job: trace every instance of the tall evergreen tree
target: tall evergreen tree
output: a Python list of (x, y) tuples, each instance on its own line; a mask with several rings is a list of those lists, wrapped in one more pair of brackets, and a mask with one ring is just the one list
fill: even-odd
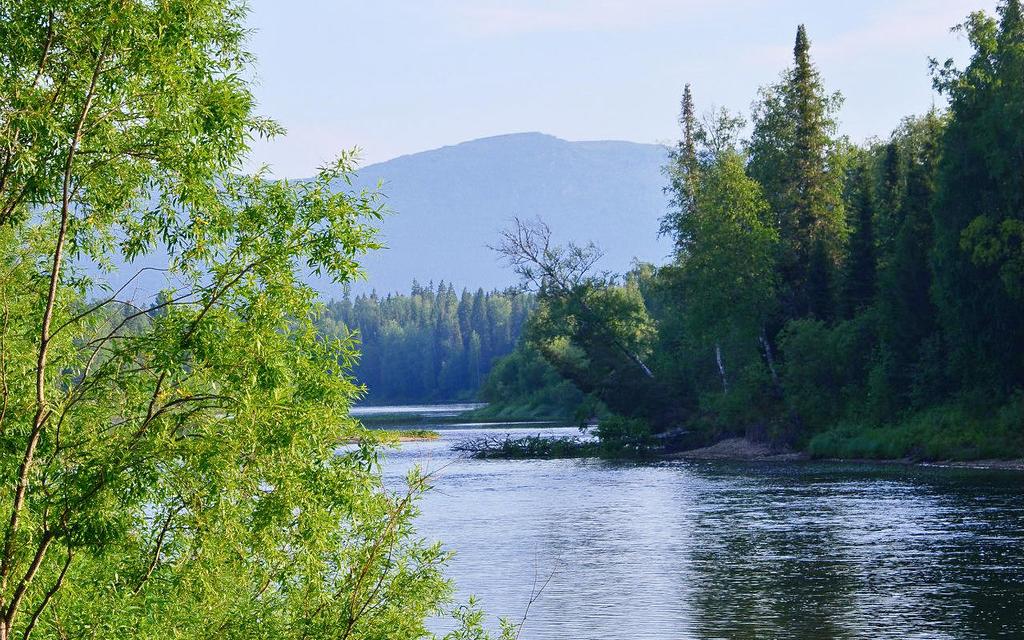
[(935, 177), (941, 121), (934, 112), (920, 119), (907, 121), (903, 131), (897, 134), (898, 141), (905, 147), (905, 185), (896, 211), (892, 217), (895, 233), (891, 247), (892, 254), (880, 275), (879, 304), (880, 308), (879, 333), (890, 370), (887, 375), (893, 396), (903, 403), (907, 402), (920, 361), (923, 342), (935, 332), (937, 312), (931, 298), (932, 275), (930, 255), (933, 242), (932, 211), (935, 189)]
[(877, 234), (878, 264), (883, 265), (887, 262), (892, 250), (892, 246), (897, 230), (896, 214), (899, 206), (903, 176), (898, 143), (895, 138), (885, 146), (884, 155), (881, 161), (878, 194)]
[(833, 314), (832, 290), (846, 230), (841, 196), (842, 184), (841, 149), (834, 137), (836, 125), (833, 115), (841, 100), (838, 94), (826, 94), (818, 72), (810, 58), (810, 43), (802, 24), (798, 29), (794, 49), (794, 64), (780, 83), (762, 90), (760, 102), (755, 105), (754, 129), (751, 141), (750, 175), (760, 182), (773, 209), (780, 238), (779, 267), (783, 319), (808, 316), (824, 318)]
[(681, 132), (680, 140), (669, 152), (669, 162), (663, 170), (670, 183), (665, 187), (665, 191), (670, 197), (670, 210), (662, 219), (660, 233), (674, 238), (677, 254), (686, 254), (692, 239), (686, 226), (686, 219), (693, 211), (693, 185), (698, 167), (696, 138), (699, 128), (697, 121), (691, 87), (687, 82), (684, 89), (679, 120)]

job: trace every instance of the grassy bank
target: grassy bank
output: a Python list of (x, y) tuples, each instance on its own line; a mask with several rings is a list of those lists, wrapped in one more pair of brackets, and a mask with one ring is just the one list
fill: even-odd
[[(743, 441), (749, 447), (761, 447), (755, 453), (719, 451), (722, 441), (704, 449), (713, 450), (712, 459), (752, 459), (791, 460), (811, 458), (845, 460), (898, 460), (928, 462), (957, 462), (1015, 460), (1024, 459), (1024, 396), (1017, 395), (1008, 403), (985, 412), (967, 410), (963, 404), (950, 403), (920, 411), (883, 425), (846, 421), (813, 437), (804, 447), (782, 451), (774, 449), (763, 443)], [(523, 438), (492, 438), (475, 442), (465, 451), (481, 458), (506, 458), (649, 457), (664, 449), (653, 441), (646, 440), (637, 422), (611, 418), (603, 421), (596, 433), (604, 437), (599, 440), (531, 436)], [(507, 413), (494, 413), (490, 415), (522, 415), (522, 408), (502, 407)], [(673, 456), (688, 459), (690, 451), (683, 451)]]
[(387, 437), (396, 439), (401, 442), (408, 441), (422, 441), (435, 440), (440, 438), (440, 434), (436, 431), (424, 429), (401, 429), (397, 430), (386, 430)]
[(1017, 396), (1010, 403), (986, 412), (970, 411), (957, 404), (947, 404), (927, 409), (885, 425), (872, 425), (847, 422), (812, 438), (807, 447), (808, 454), (817, 458), (860, 459), (909, 459), (927, 461), (947, 460), (960, 461), (991, 459), (1012, 459), (1024, 457), (1024, 434), (1021, 429), (1024, 419), (1024, 398)]
[(464, 417), (475, 421), (488, 422), (550, 421), (555, 422), (567, 422), (572, 420), (573, 416), (568, 414), (564, 408), (557, 405), (542, 403), (514, 403), (506, 404), (490, 404), (467, 413)]
[[(382, 443), (411, 442), (436, 440), (440, 438), (440, 433), (431, 430), (423, 429), (378, 429), (371, 429)], [(357, 442), (357, 439), (345, 441), (348, 445)]]

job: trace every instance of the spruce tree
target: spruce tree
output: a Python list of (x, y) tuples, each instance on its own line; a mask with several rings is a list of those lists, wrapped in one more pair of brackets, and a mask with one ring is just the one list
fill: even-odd
[(881, 162), (878, 199), (877, 232), (878, 260), (880, 265), (887, 263), (892, 250), (892, 246), (898, 227), (896, 216), (901, 195), (902, 170), (903, 166), (900, 159), (900, 151), (897, 142), (893, 140), (885, 146), (884, 156)]
[(838, 94), (826, 94), (821, 78), (810, 57), (810, 45), (804, 25), (799, 25), (794, 46), (794, 65), (779, 84), (763, 89), (755, 108), (749, 172), (761, 184), (772, 207), (781, 242), (778, 263), (783, 320), (808, 316), (827, 319), (833, 312), (832, 290), (845, 233), (845, 224), (841, 194), (840, 147), (834, 137), (836, 124), (832, 116), (840, 101)]
[(684, 93), (681, 108), (680, 123), (683, 135), (680, 144), (681, 161), (686, 168), (691, 169), (696, 165), (696, 145), (694, 137), (696, 132), (696, 119), (691, 87), (688, 82), (684, 87)]
[(681, 138), (669, 152), (669, 162), (663, 170), (670, 183), (664, 190), (670, 197), (670, 209), (661, 222), (660, 234), (670, 236), (674, 239), (677, 255), (685, 255), (693, 239), (686, 225), (687, 218), (693, 213), (693, 193), (698, 165), (696, 146), (696, 138), (699, 126), (697, 122), (691, 86), (687, 83), (684, 87), (679, 120)]
[(904, 131), (899, 134), (906, 149), (905, 188), (894, 216), (895, 234), (892, 244), (892, 256), (880, 275), (879, 308), (879, 333), (891, 370), (888, 374), (892, 394), (905, 404), (909, 401), (915, 374), (919, 367), (922, 344), (936, 329), (936, 309), (931, 299), (932, 273), (930, 266), (930, 253), (933, 241), (931, 209), (934, 197), (938, 139), (942, 123), (934, 112), (923, 118), (907, 122)]

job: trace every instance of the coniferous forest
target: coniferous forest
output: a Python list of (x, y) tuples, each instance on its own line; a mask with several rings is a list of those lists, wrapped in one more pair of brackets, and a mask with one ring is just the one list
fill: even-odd
[(328, 303), (318, 323), (325, 335), (340, 337), (354, 335), (359, 341), (360, 357), (354, 369), (355, 377), (368, 388), (367, 402), (374, 404), (413, 402), (435, 402), (475, 400), (494, 360), (511, 353), (533, 303), (533, 296), (516, 290), (504, 292), (462, 291), (458, 295), (453, 285), (442, 283), (422, 286), (414, 282), (408, 295), (359, 295)]
[(526, 218), (502, 233), (500, 250), (539, 300), (525, 331), (527, 342), (565, 378), (644, 432), (686, 431), (691, 445), (737, 435), (807, 450), (822, 457), (947, 458), (1003, 457), (1024, 452), (1024, 64), (1024, 22), (1019, 1), (1004, 2), (997, 17), (975, 12), (960, 28), (974, 50), (967, 67), (932, 60), (931, 80), (949, 106), (908, 118), (886, 138), (857, 145), (839, 134), (837, 116), (843, 97), (831, 91), (813, 63), (811, 43), (803, 25), (797, 30), (792, 63), (777, 82), (758, 91), (749, 117), (723, 110), (701, 112), (689, 85), (682, 98), (680, 138), (665, 169), (672, 206), (661, 228), (675, 242), (675, 258), (666, 265), (640, 265), (621, 278), (594, 272), (600, 249), (577, 243), (551, 250), (547, 224)]

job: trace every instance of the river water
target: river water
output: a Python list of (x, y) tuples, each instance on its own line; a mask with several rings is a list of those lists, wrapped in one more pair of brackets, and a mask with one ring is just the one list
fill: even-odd
[(414, 463), (436, 473), (435, 488), (424, 497), (417, 529), (423, 537), (441, 540), (455, 555), (449, 570), (463, 599), (474, 593), (487, 613), (521, 619), (531, 600), (522, 635), (525, 640), (731, 638), (967, 638), (1024, 637), (1024, 473), (880, 465), (813, 463), (672, 463), (632, 464), (585, 460), (482, 461), (462, 458), (450, 448), (460, 440), (494, 433), (572, 435), (576, 430), (513, 425), (495, 428), (449, 424), (438, 441), (405, 444), (386, 455), (385, 477), (395, 485)]

